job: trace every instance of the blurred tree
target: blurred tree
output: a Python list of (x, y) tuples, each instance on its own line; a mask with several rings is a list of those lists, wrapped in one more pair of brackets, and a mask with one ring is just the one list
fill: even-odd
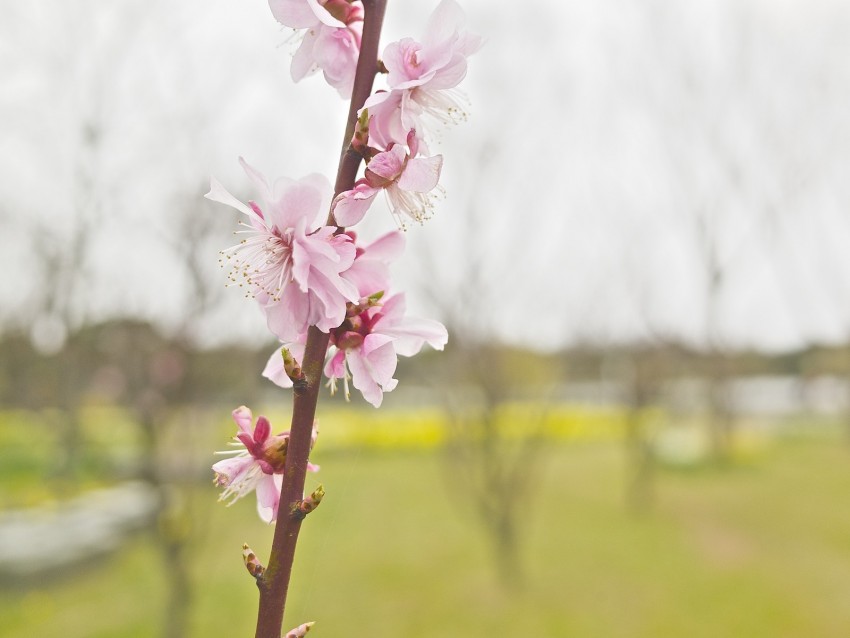
[(442, 261), (446, 237), (439, 237), (439, 246), (418, 246), (424, 276), (418, 283), (446, 324), (450, 337), (445, 355), (439, 361), (438, 385), (450, 426), (446, 451), (450, 494), (465, 509), (470, 505), (490, 540), (493, 559), (498, 575), (506, 585), (520, 586), (522, 579), (522, 525), (532, 514), (535, 481), (540, 477), (544, 421), (550, 396), (558, 380), (556, 357), (535, 356), (521, 349), (513, 349), (499, 342), (495, 328), (508, 314), (527, 312), (522, 302), (514, 302), (506, 291), (521, 290), (527, 285), (518, 246), (513, 248), (513, 260), (506, 260), (499, 244), (512, 243), (513, 236), (505, 232), (509, 228), (493, 218), (482, 189), (492, 165), (502, 159), (496, 148), (488, 144), (479, 149), (475, 177), (466, 184), (468, 196), (450, 239), (462, 247), (463, 260), (451, 263), (451, 273), (441, 277), (446, 265)]

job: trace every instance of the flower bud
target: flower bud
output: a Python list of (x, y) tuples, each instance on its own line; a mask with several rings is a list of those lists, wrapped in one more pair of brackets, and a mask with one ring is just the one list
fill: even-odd
[(303, 638), (312, 627), (316, 623), (312, 622), (308, 622), (301, 625), (293, 629), (286, 634), (283, 638)]
[(310, 496), (298, 502), (293, 506), (292, 511), (293, 516), (302, 520), (308, 514), (315, 510), (321, 502), (325, 494), (325, 492), (321, 483), (311, 494)]
[(248, 571), (254, 578), (259, 579), (263, 577), (266, 568), (260, 563), (254, 553), (247, 544), (243, 544), (243, 560)]

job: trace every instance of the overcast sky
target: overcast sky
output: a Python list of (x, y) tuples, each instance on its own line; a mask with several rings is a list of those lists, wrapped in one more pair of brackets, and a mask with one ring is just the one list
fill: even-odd
[[(407, 231), (409, 250), (396, 269), (415, 312), (450, 319), (515, 342), (551, 349), (587, 338), (619, 341), (639, 337), (672, 337), (775, 349), (846, 340), (850, 331), (850, 4), (836, 0), (613, 0), (505, 3), (464, 0), (469, 28), (486, 36), (488, 44), (469, 62), (469, 121), (442, 133), (444, 199), (430, 223)], [(210, 285), (218, 291), (225, 277), (217, 268), (217, 250), (230, 244), (234, 211), (201, 200), (212, 173), (234, 193), (250, 198), (249, 184), (236, 163), (240, 154), (271, 177), (322, 172), (333, 178), (347, 107), (318, 76), (293, 85), (287, 68), (296, 43), (290, 31), (276, 24), (263, 0), (0, 1), (0, 255), (0, 322), (53, 327), (44, 310), (46, 303), (76, 323), (118, 315), (149, 318), (172, 330), (183, 320), (191, 287), (182, 255), (188, 237), (207, 229), (200, 255), (208, 255)], [(267, 338), (260, 313), (235, 290), (226, 290), (223, 303), (192, 326), (203, 342)], [(419, 33), (435, 1), (390, 0), (382, 43)], [(370, 237), (394, 227), (388, 212), (374, 209), (360, 233)], [(71, 275), (45, 277), (45, 260), (72, 265), (75, 241), (83, 256)]]

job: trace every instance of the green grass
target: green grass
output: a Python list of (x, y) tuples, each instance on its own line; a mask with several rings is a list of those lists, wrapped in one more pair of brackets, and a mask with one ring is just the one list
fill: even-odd
[[(449, 495), (453, 474), (437, 451), (398, 450), (316, 453), (323, 470), (307, 484), (324, 483), (328, 496), (302, 529), (286, 624), (317, 620), (312, 636), (369, 636), (373, 638), (463, 637), (714, 638), (845, 638), (850, 621), (850, 452), (834, 440), (810, 438), (772, 445), (755, 464), (723, 471), (662, 472), (658, 477), (656, 507), (642, 516), (630, 515), (623, 504), (624, 463), (619, 445), (605, 441), (559, 444), (548, 449), (523, 528), (524, 587), (504, 588), (495, 578), (489, 545), (477, 526), (460, 484)], [(139, 535), (119, 553), (50, 584), (0, 589), (0, 635), (9, 638), (145, 637), (157, 635), (164, 603), (162, 560), (147, 537)], [(253, 636), (256, 591), (241, 562), (240, 545), (246, 541), (263, 557), (267, 552), (272, 530), (256, 519), (252, 499), (227, 508), (215, 502), (215, 490), (200, 486), (190, 497), (196, 523), (192, 550), (195, 587), (190, 638)]]

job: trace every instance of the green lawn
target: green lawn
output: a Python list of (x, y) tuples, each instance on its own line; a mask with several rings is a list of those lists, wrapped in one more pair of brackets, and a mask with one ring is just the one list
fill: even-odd
[[(547, 451), (525, 525), (523, 554), (528, 574), (522, 589), (504, 588), (495, 578), (490, 552), (458, 485), (453, 503), (447, 495), (452, 473), (438, 451), (391, 450), (317, 454), (327, 498), (303, 528), (286, 625), (317, 620), (312, 636), (390, 638), (444, 637), (735, 638), (846, 638), (850, 629), (850, 452), (835, 439), (813, 438), (774, 442), (758, 460), (745, 468), (659, 473), (655, 509), (641, 516), (630, 515), (622, 503), (624, 464), (620, 446), (608, 441), (560, 443)], [(8, 638), (156, 637), (164, 602), (161, 561), (148, 538), (139, 535), (120, 553), (49, 585), (0, 588), (0, 635)], [(203, 522), (193, 543), (195, 586), (191, 638), (253, 636), (256, 588), (241, 563), (241, 543), (248, 542), (262, 558), (267, 551), (272, 532), (255, 517), (253, 499), (224, 508), (211, 485), (199, 487), (190, 500)]]

